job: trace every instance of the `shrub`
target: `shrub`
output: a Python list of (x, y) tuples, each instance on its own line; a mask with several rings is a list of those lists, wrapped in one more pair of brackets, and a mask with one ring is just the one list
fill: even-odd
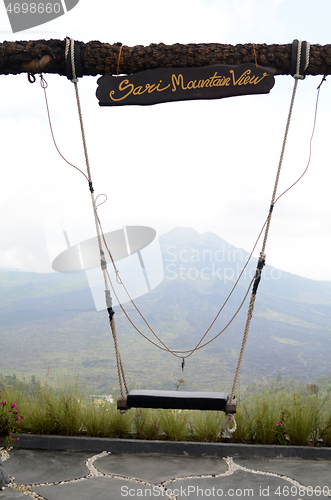
[(21, 429), (21, 421), (23, 417), (19, 415), (18, 406), (15, 402), (10, 403), (3, 399), (0, 403), (0, 444), (5, 448), (9, 448), (14, 442), (20, 440), (16, 435)]

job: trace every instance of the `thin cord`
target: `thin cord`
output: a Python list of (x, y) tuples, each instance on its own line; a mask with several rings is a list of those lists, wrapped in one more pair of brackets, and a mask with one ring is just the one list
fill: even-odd
[(317, 118), (317, 115), (319, 99), (320, 89), (322, 84), (325, 80), (324, 76), (320, 84), (317, 89), (317, 95), (315, 107), (314, 119), (313, 123), (313, 127), (309, 144), (309, 156), (308, 160), (307, 165), (304, 171), (298, 179), (283, 192), (279, 195), (275, 201), (275, 203), (286, 193), (296, 185), (303, 177), (306, 173), (310, 165), (312, 153), (312, 143), (315, 131)]
[(255, 63), (256, 67), (258, 67), (257, 58), (255, 46), (254, 42), (253, 44), (253, 48), (254, 52)]
[[(269, 214), (263, 225), (258, 237), (248, 258), (231, 291), (209, 327), (204, 334), (196, 346), (191, 350), (185, 351), (191, 353), (184, 357), (190, 357), (195, 351), (201, 347), (203, 347), (219, 336), (228, 327), (240, 310), (248, 294), (249, 288), (239, 308), (225, 328), (209, 341), (202, 345), (200, 345), (218, 318), (239, 282), (249, 262), (266, 225), (268, 221)], [(175, 354), (178, 351), (173, 351), (166, 346), (160, 339), (143, 315), (128, 291), (120, 277), (114, 261), (103, 234), (103, 233), (100, 221), (98, 218), (104, 242), (108, 252), (115, 271), (118, 283), (122, 285), (130, 301), (150, 331), (164, 347), (169, 352), (178, 357), (182, 357)], [(116, 297), (122, 310), (128, 319), (129, 317), (116, 295)], [(129, 320), (136, 330), (147, 339), (149, 339), (134, 325), (133, 321)], [(109, 281), (114, 293), (116, 293), (108, 274)], [(179, 352), (185, 352), (184, 350)]]
[(96, 205), (96, 208), (100, 206), (106, 202), (108, 198), (107, 198), (106, 194), (103, 193), (99, 194), (95, 199), (95, 203), (99, 197), (99, 196), (103, 196), (105, 197), (104, 201), (101, 202)]
[(116, 78), (118, 77), (119, 73), (120, 62), (123, 46), (121, 43), (118, 57), (117, 66), (117, 71)]
[[(167, 347), (157, 335), (147, 321), (135, 303), (125, 285), (120, 277), (111, 253), (108, 247), (97, 211), (96, 200), (91, 191), (92, 203), (94, 210), (96, 225), (100, 225), (100, 233), (97, 229), (97, 237), (100, 248), (101, 244), (101, 237), (110, 256), (116, 275), (117, 282), (122, 285), (129, 299), (151, 332), (164, 347), (163, 348), (177, 357), (183, 357), (176, 354), (177, 351), (173, 351)], [(203, 347), (211, 342), (216, 338), (223, 333), (239, 312), (247, 296), (248, 292), (246, 292), (244, 299), (238, 309), (225, 328), (209, 341), (203, 344), (202, 342), (213, 326), (232, 295), (240, 280), (250, 260), (262, 233), (264, 227), (267, 221), (266, 220), (252, 250), (244, 266), (228, 296), (210, 325), (196, 346), (191, 350), (181, 352), (190, 352), (186, 357), (190, 356), (198, 349)], [(61, 157), (70, 165), (82, 173), (91, 185), (91, 176), (86, 144), (80, 103), (77, 84), (77, 78), (73, 71), (73, 81), (75, 88), (78, 109), (81, 127), (84, 151), (88, 174), (88, 176), (81, 170), (74, 165), (67, 161), (65, 157), (61, 153), (57, 146), (53, 132), (48, 103), (46, 91), (47, 83), (41, 74), (41, 85), (44, 91), (47, 110), (50, 128), (54, 144)], [(136, 330), (147, 339), (148, 339), (134, 324), (131, 320), (129, 320)], [(125, 315), (129, 319), (128, 315), (117, 297), (117, 299)], [(108, 289), (108, 285), (104, 272), (104, 280), (106, 289)], [(73, 57), (73, 48), (71, 45), (71, 57)], [(66, 53), (69, 54), (69, 50), (66, 46)], [(111, 282), (110, 283), (115, 294), (115, 291)], [(109, 281), (110, 278), (108, 273)]]
[(40, 76), (41, 80), (40, 81), (41, 86), (43, 89), (45, 98), (47, 113), (50, 129), (54, 145), (57, 151), (63, 160), (68, 164), (80, 172), (86, 179), (88, 182), (88, 178), (84, 172), (80, 169), (71, 163), (63, 156), (58, 147), (54, 136), (50, 113), (47, 96), (46, 90), (48, 86), (48, 85), (42, 74)]
[[(197, 350), (202, 348), (209, 344), (222, 334), (228, 327), (233, 321), (238, 314), (242, 307), (247, 297), (254, 279), (254, 277), (249, 285), (244, 297), (240, 305), (233, 316), (222, 330), (211, 339), (205, 343), (201, 345), (195, 346), (194, 348), (185, 350), (177, 350), (171, 349), (163, 343), (163, 342), (157, 335), (146, 321), (142, 315), (142, 318), (156, 338), (163, 345), (161, 346), (152, 340), (139, 329), (131, 319), (124, 307), (121, 303), (119, 299), (110, 277), (108, 271), (107, 272), (109, 281), (113, 292), (123, 312), (128, 320), (138, 333), (155, 346), (162, 350), (166, 351), (172, 354), (176, 357), (181, 358), (187, 358)], [(187, 356), (177, 355), (179, 354), (183, 354), (186, 353), (191, 353)]]
[[(110, 251), (106, 242), (99, 217), (97, 217), (98, 223), (100, 227), (102, 237), (106, 248), (110, 256), (116, 275), (117, 282), (122, 285), (130, 300), (133, 305), (151, 332), (161, 343), (164, 347), (158, 345), (141, 332), (141, 331), (133, 322), (129, 317), (124, 307), (120, 302), (117, 296), (116, 297), (123, 312), (134, 328), (147, 340), (160, 349), (173, 353), (175, 356), (180, 357), (176, 353), (182, 354), (187, 352), (190, 353), (187, 357), (191, 356), (195, 351), (206, 346), (223, 333), (236, 316), (247, 298), (248, 292), (246, 292), (245, 296), (240, 306), (225, 328), (224, 328), (210, 340), (202, 344), (204, 339), (218, 318), (239, 282), (254, 252), (264, 229), (269, 219), (269, 214), (263, 225), (258, 237), (248, 258), (238, 278), (228, 296), (215, 317), (213, 321), (200, 340), (194, 348), (183, 351), (176, 351), (169, 348), (162, 342), (144, 317), (132, 298), (129, 292), (121, 279)], [(61, 153), (57, 146), (53, 132), (46, 91), (47, 83), (42, 77), (41, 84), (44, 91), (48, 117), (51, 132), (54, 144), (59, 154), (67, 163), (75, 168), (83, 174), (88, 181), (88, 178), (85, 173), (66, 160), (66, 159)], [(301, 179), (306, 172), (308, 167), (308, 164), (303, 174), (285, 191), (275, 200), (274, 204)], [(316, 121), (318, 99), (317, 99), (315, 111), (315, 116), (313, 132), (314, 133)], [(116, 294), (112, 282), (111, 284), (113, 292)], [(313, 133), (309, 144), (311, 145), (313, 137)], [(106, 200), (95, 207), (97, 207), (106, 201)], [(100, 195), (98, 195), (95, 200), (95, 202)], [(308, 161), (310, 162), (311, 153)], [(319, 95), (320, 86), (318, 92), (318, 97)]]
[[(97, 222), (100, 226), (101, 234), (105, 245), (109, 253), (116, 275), (117, 281), (122, 284), (130, 300), (143, 320), (150, 330), (164, 347), (159, 346), (140, 331), (129, 317), (120, 301), (119, 301), (110, 278), (108, 271), (107, 272), (109, 281), (123, 312), (134, 327), (140, 334), (155, 346), (167, 351), (178, 357), (184, 357), (177, 354), (189, 353), (186, 357), (191, 356), (195, 351), (204, 347), (220, 336), (234, 319), (240, 310), (247, 297), (251, 285), (254, 280), (251, 282), (242, 302), (234, 315), (225, 327), (216, 335), (211, 339), (203, 344), (202, 343), (204, 339), (214, 324), (231, 296), (239, 281), (250, 260), (265, 227), (268, 222), (270, 226), (270, 214), (269, 213), (251, 252), (238, 278), (228, 296), (211, 324), (196, 346), (194, 348), (183, 351), (172, 350), (165, 345), (159, 338), (146, 320), (133, 300), (124, 284), (120, 278), (116, 266), (106, 242), (99, 217), (97, 215)], [(84, 175), (87, 180), (89, 180), (85, 173), (74, 165), (67, 161), (61, 153), (56, 143), (52, 127), (46, 91), (47, 83), (41, 74), (41, 85), (44, 91), (47, 111), (50, 128), (54, 144), (59, 154), (68, 164), (76, 169)], [(311, 147), (315, 129), (319, 94), (320, 88), (325, 78), (324, 76), (322, 81), (318, 88), (318, 92), (315, 109), (315, 114), (313, 130), (310, 142), (310, 152), (308, 164), (302, 175), (274, 201), (273, 205), (287, 192), (295, 185), (299, 182), (308, 169), (311, 157)], [(83, 140), (85, 156), (87, 161), (89, 176), (90, 172), (88, 163), (86, 143), (84, 136)], [(284, 153), (284, 143), (283, 145), (280, 163), (281, 164)], [(78, 95), (78, 107), (81, 116), (80, 104)], [(293, 95), (292, 98), (290, 112), (292, 112), (293, 104)], [(106, 201), (106, 200), (95, 206), (95, 209)], [(293, 92), (295, 97), (296, 84)], [(120, 49), (118, 63), (119, 63), (121, 51)], [(288, 125), (287, 123), (286, 136), (288, 132)], [(274, 191), (272, 199), (275, 197), (275, 189)], [(95, 198), (94, 204), (100, 195)], [(265, 240), (262, 248), (265, 248)], [(297, 79), (294, 81), (297, 83)], [(74, 79), (76, 79), (74, 74)]]

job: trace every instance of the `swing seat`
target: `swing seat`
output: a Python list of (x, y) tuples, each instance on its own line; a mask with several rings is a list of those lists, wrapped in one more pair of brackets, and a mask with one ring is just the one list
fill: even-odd
[(179, 391), (147, 390), (131, 390), (128, 394), (126, 400), (119, 399), (117, 403), (119, 409), (140, 408), (154, 408), (171, 409), (194, 410), (208, 410), (223, 411), (229, 413), (236, 413), (236, 399), (228, 404), (229, 395), (223, 392), (201, 392)]

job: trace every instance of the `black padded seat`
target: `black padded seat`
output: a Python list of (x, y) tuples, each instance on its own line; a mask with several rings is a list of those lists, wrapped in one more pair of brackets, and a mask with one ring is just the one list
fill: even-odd
[(221, 392), (201, 392), (179, 391), (147, 390), (131, 390), (127, 396), (127, 407), (144, 408), (182, 409), (185, 410), (210, 410), (225, 411), (226, 405), (229, 398), (228, 394)]

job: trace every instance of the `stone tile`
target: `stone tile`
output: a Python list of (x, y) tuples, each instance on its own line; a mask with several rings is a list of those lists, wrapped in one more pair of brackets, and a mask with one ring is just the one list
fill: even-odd
[(4, 490), (0, 490), (0, 500), (28, 500), (29, 497), (22, 492), (20, 492), (8, 487), (7, 486)]
[[(325, 486), (330, 486), (331, 476), (331, 461), (320, 460), (278, 459), (229, 459), (206, 457), (178, 456), (151, 454), (104, 454), (96, 455), (90, 452), (13, 449), (5, 463), (6, 468), (17, 484), (37, 484), (29, 489), (47, 500), (114, 500), (143, 498), (173, 500), (199, 500), (209, 498), (250, 498), (276, 500), (287, 498), (293, 500), (314, 500), (327, 497)], [(17, 500), (30, 497), (10, 488), (0, 491), (0, 500)], [(314, 494), (299, 488), (298, 483), (306, 486), (321, 487), (322, 492)]]
[(227, 470), (227, 465), (224, 459), (220, 458), (200, 457), (183, 457), (155, 455), (146, 455), (142, 454), (126, 455), (112, 454), (98, 459), (93, 463), (97, 470), (105, 474), (111, 474), (133, 478), (157, 484), (163, 481), (179, 477), (206, 474), (219, 474)]
[(287, 476), (297, 481), (302, 485), (315, 487), (319, 486), (322, 488), (328, 486), (331, 490), (331, 461), (315, 460), (280, 459), (260, 459), (256, 460), (242, 459), (236, 459), (235, 463), (249, 469), (271, 472), (281, 475)]
[(90, 452), (76, 452), (60, 451), (56, 452), (41, 450), (13, 449), (10, 453), (10, 457), (5, 463), (5, 467), (11, 477), (15, 477), (16, 484), (36, 484), (61, 481), (83, 477), (89, 473), (85, 463), (87, 459), (94, 455)]
[(167, 495), (171, 493), (175, 495), (177, 500), (203, 500), (209, 498), (215, 499), (220, 498), (246, 498), (257, 499), (261, 500), (265, 498), (269, 500), (282, 500), (286, 498), (294, 500), (313, 498), (316, 500), (316, 497), (309, 497), (292, 484), (284, 479), (270, 476), (254, 474), (241, 470), (236, 470), (231, 475), (220, 477), (200, 478), (177, 481), (166, 483)]
[(151, 485), (118, 479), (100, 477), (96, 477), (83, 481), (58, 485), (38, 487), (31, 489), (48, 500), (119, 500), (127, 498), (135, 500), (143, 498), (156, 499), (163, 499), (168, 500), (168, 497), (159, 490), (155, 485)]

